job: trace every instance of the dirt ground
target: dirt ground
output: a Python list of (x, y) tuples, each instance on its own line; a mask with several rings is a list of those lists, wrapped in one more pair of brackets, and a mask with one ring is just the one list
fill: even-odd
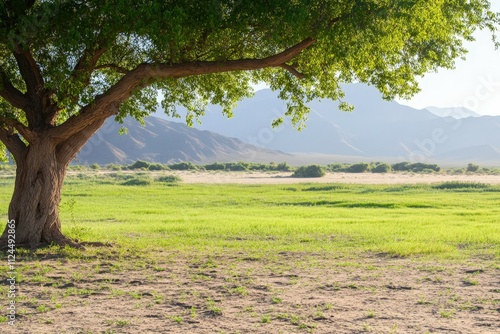
[(430, 183), (436, 183), (452, 181), (479, 182), (493, 184), (500, 184), (500, 175), (483, 175), (479, 174), (463, 175), (430, 174), (394, 173), (379, 174), (375, 173), (327, 173), (324, 177), (318, 178), (292, 178), (290, 172), (271, 173), (261, 172), (213, 172), (173, 171), (168, 173), (176, 174), (181, 177), (184, 183), (214, 183), (261, 184), (286, 184), (307, 182), (308, 183), (347, 183), (370, 184), (407, 184)]
[(30, 268), (19, 285), (18, 318), (14, 329), (3, 322), (3, 333), (45, 334), (50, 333), (285, 333), (492, 333), (500, 333), (500, 266), (491, 259), (459, 263), (431, 262), (427, 260), (390, 258), (382, 254), (369, 257), (339, 256), (334, 258), (319, 254), (281, 253), (272, 258), (258, 258), (242, 254), (186, 257), (170, 252), (158, 252), (147, 257), (116, 260), (99, 259), (69, 260), (58, 255), (24, 261), (19, 264)]

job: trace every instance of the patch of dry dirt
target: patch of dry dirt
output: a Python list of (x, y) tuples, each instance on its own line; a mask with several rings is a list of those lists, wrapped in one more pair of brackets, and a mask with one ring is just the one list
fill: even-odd
[(271, 259), (240, 254), (216, 256), (195, 254), (191, 257), (166, 252), (153, 254), (145, 258), (133, 258), (119, 261), (111, 259), (70, 260), (54, 258), (25, 261), (18, 264), (32, 268), (23, 274), (24, 280), (19, 284), (18, 319), (15, 329), (7, 328), (4, 333), (205, 333), (453, 333), (475, 334), (500, 333), (500, 266), (491, 260), (458, 263), (389, 258), (382, 255), (369, 257), (335, 258), (319, 254), (281, 253)]

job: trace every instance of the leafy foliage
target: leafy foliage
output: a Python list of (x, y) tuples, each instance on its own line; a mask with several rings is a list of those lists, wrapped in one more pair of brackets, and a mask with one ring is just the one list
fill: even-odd
[(370, 164), (366, 163), (356, 163), (358, 164), (354, 164), (349, 167), (348, 167), (346, 171), (350, 173), (361, 173), (368, 172), (370, 169)]
[[(23, 93), (27, 91), (26, 78), (19, 70), (14, 51), (19, 48), (31, 54), (41, 72), (45, 90), (50, 91), (49, 98), (58, 106), (57, 125), (93, 103), (97, 97), (108, 94), (126, 75), (146, 64), (152, 64), (139, 87), (129, 87), (128, 98), (119, 103), (120, 110), (116, 117), (119, 122), (129, 114), (139, 120), (156, 109), (156, 95), (160, 92), (166, 113), (175, 116), (178, 104), (188, 109), (187, 122), (191, 124), (202, 116), (208, 103), (220, 104), (228, 117), (237, 101), (252, 94), (251, 83), (265, 81), (274, 89), (278, 89), (288, 108), (285, 114), (299, 128), (309, 112), (306, 103), (316, 98), (343, 99), (340, 83), (358, 81), (376, 86), (386, 98), (411, 96), (418, 91), (416, 77), (440, 67), (453, 68), (455, 60), (467, 54), (462, 43), (473, 39), (475, 29), (486, 28), (494, 32), (498, 28), (499, 16), (490, 11), (489, 0), (400, 1), (331, 1), (317, 0), (295, 1), (233, 1), (203, 0), (151, 1), (139, 0), (107, 1), (84, 1), (9, 1), (0, 3), (0, 68), (4, 79)], [(252, 71), (226, 71), (201, 75), (174, 77), (166, 75), (158, 76), (153, 72), (163, 66), (173, 68), (182, 64), (216, 62), (222, 65), (241, 59), (262, 59), (278, 53), (308, 38), (314, 39), (314, 43), (288, 63)], [(0, 116), (27, 124), (25, 111), (12, 106), (3, 95), (0, 99)], [(344, 101), (340, 106), (342, 110), (352, 110)]]
[(311, 165), (307, 166), (303, 166), (296, 169), (292, 176), (292, 177), (303, 178), (310, 178), (323, 177), (325, 174), (325, 172), (321, 166), (317, 165)]

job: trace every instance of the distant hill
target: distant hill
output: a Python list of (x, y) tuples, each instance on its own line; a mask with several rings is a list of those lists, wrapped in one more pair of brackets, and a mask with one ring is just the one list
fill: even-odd
[(127, 134), (119, 135), (120, 125), (110, 119), (91, 139), (83, 148), (74, 162), (81, 164), (89, 164), (94, 163), (105, 164), (112, 163), (125, 164), (140, 160), (163, 163), (173, 163), (183, 161), (189, 161), (199, 163), (207, 163), (217, 161), (249, 161), (254, 162), (287, 161), (290, 155), (275, 151), (254, 146), (235, 138), (230, 138), (208, 131), (202, 131), (188, 127), (184, 124), (169, 121), (153, 117), (148, 117), (145, 126), (141, 126), (138, 122), (130, 118), (126, 119), (123, 126), (129, 130)]
[[(404, 161), (421, 161), (439, 163), (465, 163), (470, 162), (500, 165), (500, 116), (468, 117), (464, 118), (446, 117), (446, 109), (432, 108), (433, 112), (426, 109), (419, 110), (393, 102), (384, 101), (377, 89), (361, 84), (344, 86), (345, 95), (344, 101), (351, 103), (355, 106), (355, 111), (351, 113), (338, 111), (338, 103), (330, 100), (316, 101), (309, 103), (311, 110), (306, 129), (298, 133), (288, 122), (276, 129), (271, 128), (271, 120), (283, 114), (286, 108), (285, 103), (277, 98), (277, 93), (270, 90), (259, 90), (254, 97), (240, 102), (234, 112), (234, 118), (228, 119), (222, 115), (219, 106), (210, 106), (201, 120), (203, 124), (194, 126), (201, 130), (209, 130), (226, 136), (238, 138), (248, 143), (269, 149), (292, 153), (323, 154), (341, 156), (359, 157), (367, 160), (386, 159)], [(472, 154), (477, 147), (491, 147), (482, 151), (480, 155)], [(460, 114), (464, 115), (475, 116), (472, 111), (462, 108)], [(441, 116), (436, 115), (438, 109)]]
[(483, 115), (478, 114), (471, 110), (463, 107), (449, 108), (428, 107), (424, 108), (437, 116), (442, 117), (451, 117), (456, 119), (460, 119), (470, 117), (480, 117)]

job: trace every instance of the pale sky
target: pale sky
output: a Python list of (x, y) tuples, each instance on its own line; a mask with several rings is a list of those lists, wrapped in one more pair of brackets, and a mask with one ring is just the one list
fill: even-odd
[[(500, 49), (496, 50), (487, 31), (483, 31), (476, 34), (476, 41), (467, 44), (468, 52), (466, 61), (458, 60), (454, 70), (441, 70), (437, 73), (430, 73), (420, 80), (421, 92), (409, 101), (398, 100), (399, 103), (408, 105), (420, 109), (428, 106), (445, 107), (466, 107), (482, 115), (500, 115)], [(492, 0), (492, 7), (494, 11), (500, 12), (500, 1)]]

